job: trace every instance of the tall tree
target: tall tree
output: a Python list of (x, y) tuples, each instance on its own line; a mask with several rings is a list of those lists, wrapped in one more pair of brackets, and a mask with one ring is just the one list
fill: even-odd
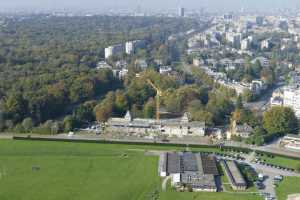
[(155, 116), (156, 112), (156, 106), (155, 102), (153, 98), (150, 98), (144, 106), (144, 117), (147, 118), (153, 118)]
[(267, 130), (268, 134), (280, 134), (297, 133), (298, 131), (298, 121), (293, 110), (291, 108), (285, 107), (276, 106), (274, 107), (264, 113), (263, 118), (263, 127)]

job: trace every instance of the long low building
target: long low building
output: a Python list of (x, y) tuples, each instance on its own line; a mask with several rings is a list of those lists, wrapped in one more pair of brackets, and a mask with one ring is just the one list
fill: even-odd
[(107, 123), (107, 129), (111, 132), (120, 132), (132, 134), (141, 134), (145, 135), (150, 134), (161, 134), (171, 136), (183, 137), (184, 136), (205, 136), (205, 122), (197, 122), (195, 121), (191, 122), (188, 117), (188, 115), (186, 112), (182, 118), (168, 119), (162, 119), (158, 122), (154, 119), (150, 119), (132, 118), (130, 112), (127, 112), (124, 118), (110, 118)]
[(237, 165), (235, 161), (224, 161), (226, 160), (222, 161), (223, 166), (225, 171), (226, 176), (227, 176), (232, 188), (235, 190), (246, 190), (247, 188), (247, 184)]
[(280, 140), (281, 145), (282, 145), (286, 148), (294, 150), (296, 150), (300, 151), (300, 135), (294, 135), (290, 134), (282, 138), (281, 142)]
[(192, 189), (194, 191), (200, 191), (217, 192), (216, 176), (219, 176), (219, 172), (217, 166), (216, 158), (212, 155), (200, 153), (183, 152), (178, 153), (165, 153), (160, 156), (159, 172), (161, 177), (171, 176), (171, 180), (172, 186), (178, 188), (182, 188), (188, 190)]

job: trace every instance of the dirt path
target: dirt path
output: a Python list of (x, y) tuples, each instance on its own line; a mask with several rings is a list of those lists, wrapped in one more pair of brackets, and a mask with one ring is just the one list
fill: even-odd
[(166, 191), (167, 187), (168, 180), (172, 179), (171, 178), (171, 176), (167, 176), (167, 178), (166, 176), (162, 182), (162, 191)]

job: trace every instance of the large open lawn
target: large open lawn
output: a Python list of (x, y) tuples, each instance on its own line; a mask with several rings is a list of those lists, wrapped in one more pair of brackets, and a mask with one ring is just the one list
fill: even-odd
[(300, 178), (298, 177), (285, 177), (284, 179), (279, 185), (276, 189), (277, 197), (278, 195), (278, 200), (286, 200), (288, 196), (288, 195), (293, 194), (299, 193), (300, 195)]
[[(160, 186), (160, 181), (157, 175), (157, 157), (149, 156), (144, 156), (144, 152), (128, 151), (123, 146), (109, 145), (68, 143), (45, 142), (5, 141), (0, 141), (0, 200), (7, 200), (95, 200), (139, 200), (146, 199), (156, 188)], [(38, 171), (32, 169), (32, 167), (41, 167)], [(129, 157), (124, 156), (125, 152)]]
[(263, 156), (258, 156), (267, 163), (275, 165), (289, 168), (296, 169), (300, 163), (300, 160), (298, 159), (293, 159), (280, 156), (275, 156), (272, 158), (265, 155)]
[[(79, 143), (57, 142), (22, 141), (0, 140), (0, 200), (95, 200), (152, 200), (152, 195), (156, 190), (159, 191), (159, 199), (164, 200), (190, 200), (194, 199), (219, 200), (253, 200), (260, 199), (256, 196), (244, 194), (239, 195), (235, 194), (217, 193), (179, 193), (171, 191), (163, 192), (160, 191), (161, 181), (158, 176), (157, 169), (158, 157), (145, 155), (145, 149), (156, 149), (161, 150), (175, 148), (171, 147), (140, 146)], [(199, 149), (205, 151), (206, 149)]]

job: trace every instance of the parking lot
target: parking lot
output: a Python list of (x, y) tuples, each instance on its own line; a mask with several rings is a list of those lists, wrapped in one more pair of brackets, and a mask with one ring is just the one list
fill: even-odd
[(272, 165), (261, 162), (255, 162), (255, 152), (248, 154), (239, 154), (235, 156), (229, 155), (220, 155), (216, 156), (220, 159), (234, 160), (238, 161), (237, 162), (251, 166), (258, 174), (262, 174), (264, 177), (262, 181), (261, 182), (263, 186), (262, 188), (258, 189), (259, 193), (264, 199), (269, 200), (276, 200), (276, 184), (273, 184), (279, 181), (274, 181), (274, 178), (279, 175), (283, 176), (283, 178), (286, 177), (290, 176), (295, 177), (300, 177), (300, 174), (293, 171), (293, 170)]

